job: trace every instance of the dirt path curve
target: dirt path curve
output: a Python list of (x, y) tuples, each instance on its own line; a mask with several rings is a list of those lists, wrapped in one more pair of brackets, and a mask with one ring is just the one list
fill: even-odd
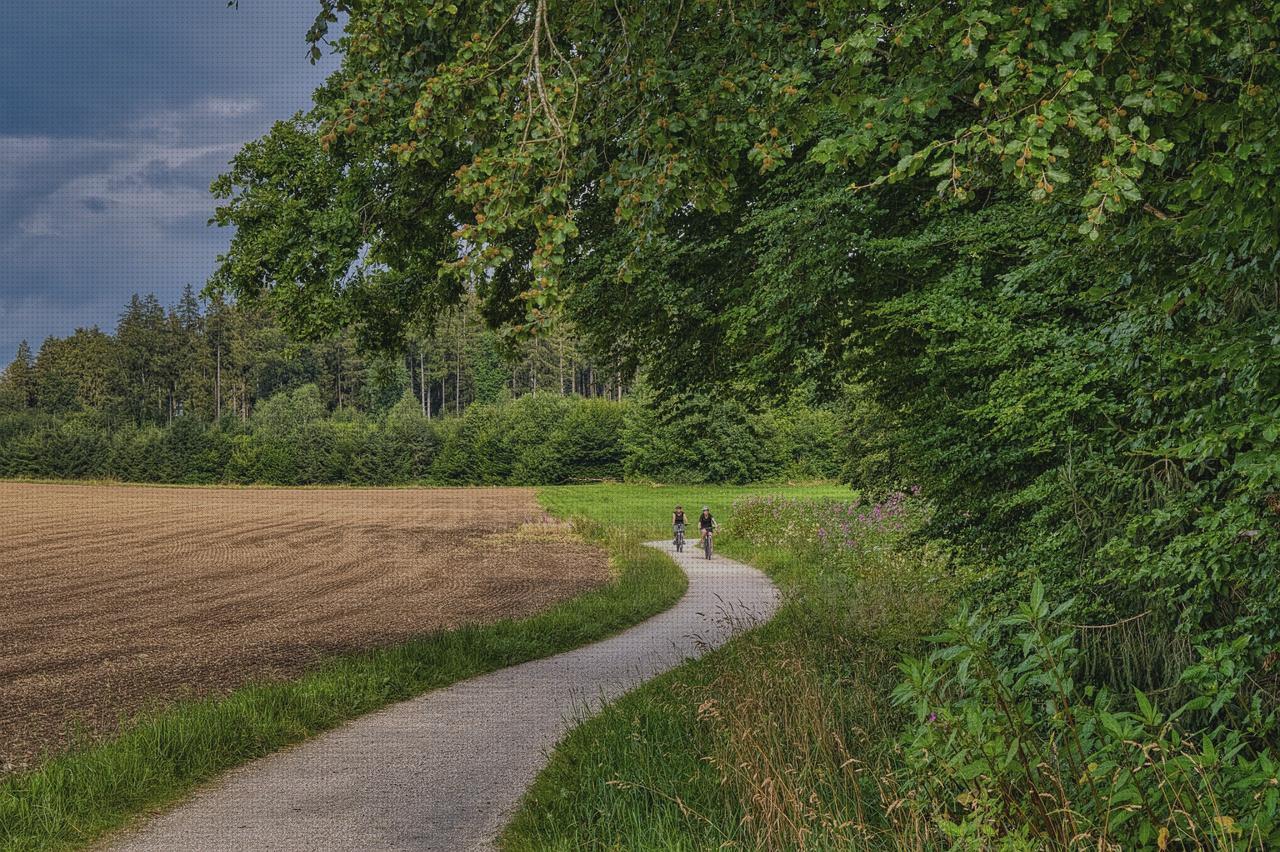
[(649, 544), (670, 554), (689, 576), (688, 592), (674, 607), (614, 637), (572, 651), (491, 673), (389, 707), (300, 745), (239, 768), (108, 848), (132, 852), (190, 850), (488, 850), (546, 760), (547, 753), (580, 717), (652, 677), (723, 642), (747, 620), (767, 619), (777, 607), (778, 591), (762, 573), (718, 555), (709, 562), (689, 549), (678, 556), (668, 541)]

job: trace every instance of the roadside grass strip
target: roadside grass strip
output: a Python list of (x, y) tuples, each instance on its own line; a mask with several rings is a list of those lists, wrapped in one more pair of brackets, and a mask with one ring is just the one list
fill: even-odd
[[(771, 528), (749, 539), (733, 524), (720, 543), (720, 552), (767, 572), (783, 590), (783, 605), (772, 621), (640, 687), (579, 725), (560, 743), (503, 834), (501, 846), (507, 852), (639, 849), (688, 850), (721, 849), (817, 850), (914, 848), (910, 838), (924, 836), (895, 801), (899, 791), (891, 777), (896, 739), (903, 720), (889, 697), (900, 676), (896, 665), (903, 654), (916, 650), (947, 608), (947, 590), (931, 588), (931, 559), (896, 545), (895, 532), (838, 571), (823, 570), (818, 554), (774, 539)], [(775, 493), (778, 500), (849, 500), (850, 492), (818, 489), (802, 494)]]
[(564, 651), (611, 635), (673, 605), (688, 585), (682, 572), (665, 556), (597, 526), (587, 525), (586, 536), (607, 546), (618, 574), (616, 581), (530, 618), (432, 634), (398, 646), (331, 659), (298, 681), (248, 685), (223, 697), (177, 703), (164, 711), (134, 720), (116, 736), (69, 751), (0, 784), (0, 849), (7, 851), (79, 848), (140, 815), (163, 807), (226, 770), (312, 736), (381, 707), (483, 673)]

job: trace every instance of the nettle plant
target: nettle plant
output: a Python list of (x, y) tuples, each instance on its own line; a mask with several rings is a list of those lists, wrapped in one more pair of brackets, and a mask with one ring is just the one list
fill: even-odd
[(1216, 698), (1202, 694), (1165, 713), (1150, 696), (1135, 690), (1131, 700), (1077, 681), (1077, 631), (1062, 621), (1071, 604), (1051, 606), (1040, 583), (1014, 614), (998, 621), (964, 609), (936, 639), (939, 646), (927, 659), (905, 661), (901, 667), (905, 679), (895, 692), (895, 702), (914, 711), (916, 722), (903, 741), (902, 799), (913, 816), (927, 816), (955, 848), (1172, 848), (1263, 849), (1280, 843), (1280, 782), (1275, 754), (1254, 749), (1244, 733), (1219, 727), (1195, 730), (1191, 720), (1202, 718)]

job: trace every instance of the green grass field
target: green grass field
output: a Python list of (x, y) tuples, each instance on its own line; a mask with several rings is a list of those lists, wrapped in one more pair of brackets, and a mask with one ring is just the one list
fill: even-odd
[(227, 769), (312, 736), (380, 707), (498, 668), (557, 653), (617, 632), (675, 603), (687, 585), (683, 574), (665, 557), (640, 545), (642, 540), (666, 535), (671, 504), (682, 499), (686, 506), (709, 504), (717, 514), (726, 512), (734, 498), (753, 493), (820, 494), (831, 488), (718, 487), (678, 488), (632, 485), (596, 485), (540, 489), (540, 500), (554, 514), (578, 520), (578, 530), (607, 547), (618, 573), (618, 581), (528, 619), (442, 633), (376, 652), (334, 658), (298, 681), (247, 686), (223, 698), (176, 704), (162, 713), (133, 722), (116, 737), (63, 754), (28, 773), (0, 782), (0, 851), (80, 848), (144, 812), (169, 804)]
[(850, 497), (854, 494), (847, 487), (833, 484), (724, 486), (710, 485), (591, 484), (593, 485), (547, 487), (539, 489), (539, 501), (552, 513), (563, 518), (585, 518), (606, 526), (617, 534), (634, 537), (639, 540), (663, 538), (671, 533), (670, 518), (675, 505), (683, 505), (691, 526), (703, 505), (710, 507), (714, 517), (722, 522), (727, 518), (735, 500), (745, 497), (764, 494), (804, 498), (831, 497)]

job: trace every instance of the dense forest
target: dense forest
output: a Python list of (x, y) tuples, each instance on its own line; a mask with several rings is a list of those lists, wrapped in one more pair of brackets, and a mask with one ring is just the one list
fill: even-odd
[(114, 334), (95, 328), (80, 329), (66, 338), (49, 337), (35, 354), (25, 340), (0, 377), (0, 412), (32, 411), (55, 415), (90, 410), (101, 414), (107, 423), (167, 424), (184, 415), (215, 422), (228, 415), (247, 421), (259, 401), (302, 384), (314, 384), (327, 410), (383, 411), (408, 391), (418, 400), (424, 417), (461, 413), (473, 403), (491, 403), (537, 391), (621, 400), (625, 392), (617, 370), (586, 357), (576, 337), (565, 328), (535, 340), (507, 342), (485, 326), (472, 301), (464, 301), (420, 332), (408, 336), (400, 352), (370, 354), (340, 329), (311, 342), (299, 342), (282, 331), (268, 307), (241, 307), (218, 297), (203, 301), (188, 285), (177, 304), (166, 309), (154, 295), (134, 296), (121, 314)]
[[(214, 286), (275, 303), (285, 324), (305, 332), (338, 317), (370, 340), (401, 341), (419, 317), (473, 293), (488, 322), (527, 335), (567, 312), (583, 337), (629, 374), (644, 366), (660, 394), (708, 385), (747, 401), (780, 395), (802, 380), (821, 392), (860, 382), (879, 411), (855, 425), (871, 488), (888, 479), (922, 484), (943, 505), (932, 531), (990, 570), (987, 594), (1020, 596), (1033, 575), (1076, 602), (1077, 618), (1105, 622), (1140, 616), (1154, 656), (1194, 644), (1233, 658), (1232, 692), (1246, 703), (1278, 692), (1280, 641), (1280, 347), (1279, 60), (1276, 4), (1241, 0), (1217, 4), (1081, 2), (998, 9), (987, 4), (823, 3), (774, 8), (773, 4), (531, 4), (527, 18), (495, 3), (460, 8), (389, 0), (370, 6), (329, 0), (311, 35), (319, 43), (339, 11), (350, 16), (336, 47), (344, 64), (315, 95), (315, 106), (244, 148), (218, 183), (218, 222), (238, 228)], [(1158, 689), (1189, 660), (1153, 660), (1142, 683)]]

